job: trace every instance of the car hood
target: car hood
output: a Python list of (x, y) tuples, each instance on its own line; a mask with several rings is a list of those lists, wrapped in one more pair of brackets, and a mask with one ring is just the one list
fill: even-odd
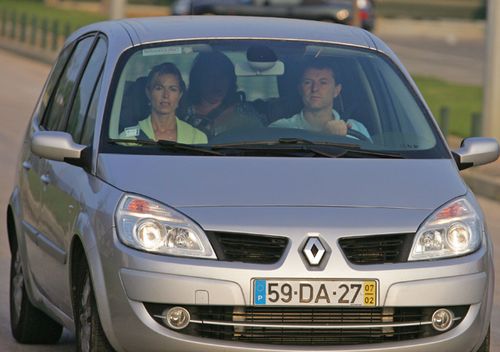
[(97, 176), (123, 191), (147, 196), (174, 207), (228, 207), (249, 206), (276, 207), (280, 206), (297, 207), (372, 207), (422, 209), (435, 209), (451, 199), (466, 193), (467, 189), (452, 161), (448, 159), (419, 160), (371, 159), (284, 158), (258, 157), (159, 156), (111, 154), (100, 154), (98, 162)]

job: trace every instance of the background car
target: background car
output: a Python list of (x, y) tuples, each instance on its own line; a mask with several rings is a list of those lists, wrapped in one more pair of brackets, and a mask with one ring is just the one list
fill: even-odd
[(373, 0), (256, 0), (176, 0), (172, 6), (172, 15), (203, 15), (208, 14), (282, 17), (326, 21), (344, 24), (360, 26), (367, 30), (372, 31), (375, 25), (375, 4)]
[[(10, 282), (11, 327), (14, 338), (21, 343), (56, 343), (64, 326), (76, 332), (78, 351), (263, 351), (348, 350), (378, 352), (488, 351), (494, 276), (491, 240), (479, 205), (459, 174), (459, 170), (497, 160), (499, 144), (490, 138), (469, 138), (451, 152), (414, 83), (393, 52), (380, 39), (358, 28), (320, 22), (270, 18), (201, 16), (138, 19), (104, 22), (82, 28), (69, 37), (47, 80), (28, 126), (20, 153), (17, 174), (7, 211), (8, 239), (12, 255)], [(190, 109), (206, 89), (196, 89), (195, 71), (202, 57), (216, 54), (229, 60), (234, 100), (214, 114), (199, 119), (222, 129), (190, 124)], [(160, 138), (162, 125), (153, 125), (153, 118), (160, 113), (175, 120), (175, 138)], [(277, 126), (278, 121), (304, 118), (312, 124), (301, 128)], [(344, 133), (332, 132), (324, 127), (333, 121), (352, 125)], [(329, 119), (322, 125), (311, 120), (325, 103)], [(207, 83), (216, 84), (225, 79), (221, 73)], [(366, 133), (355, 133), (354, 123), (364, 126)], [(248, 113), (233, 124), (227, 123), (244, 111)], [(191, 142), (178, 142), (184, 136), (198, 136)], [(322, 79), (309, 76), (311, 70)]]

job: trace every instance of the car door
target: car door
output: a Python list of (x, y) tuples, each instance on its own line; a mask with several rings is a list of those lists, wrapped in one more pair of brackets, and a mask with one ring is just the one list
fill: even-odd
[[(86, 173), (82, 168), (62, 162), (47, 160), (43, 160), (43, 172), (41, 176), (43, 183), (41, 198), (40, 217), (38, 221), (38, 244), (36, 255), (39, 264), (33, 268), (34, 275), (39, 288), (49, 300), (65, 313), (71, 314), (70, 293), (66, 272), (68, 240), (65, 236), (73, 228), (79, 207), (77, 198), (81, 189), (79, 182), (86, 179)], [(80, 140), (89, 104), (94, 91), (104, 58), (102, 54), (102, 43), (102, 39), (93, 34), (84, 37), (79, 40), (55, 90), (49, 107), (42, 122), (41, 129), (56, 131), (69, 131), (78, 144)]]
[[(49, 75), (36, 106), (25, 136), (20, 156), (19, 179), (19, 185), (22, 213), (22, 222), (21, 227), (25, 240), (27, 253), (31, 254), (36, 252), (37, 245), (38, 223), (40, 213), (43, 184), (42, 180), (44, 160), (31, 152), (31, 138), (34, 132), (39, 131), (41, 121), (48, 107), (50, 99), (57, 85), (63, 71), (73, 50), (74, 46), (70, 44), (62, 51)], [(26, 259), (28, 264), (28, 268), (32, 267), (31, 262), (36, 260), (29, 254)]]

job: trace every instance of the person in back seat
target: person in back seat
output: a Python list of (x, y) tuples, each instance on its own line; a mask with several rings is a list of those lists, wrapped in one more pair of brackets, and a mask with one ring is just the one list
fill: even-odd
[(236, 129), (243, 129), (263, 126), (260, 115), (250, 103), (246, 102), (243, 95), (237, 92), (235, 68), (230, 59), (224, 53), (217, 51), (201, 52), (196, 58), (190, 71), (189, 88), (186, 94), (186, 98), (181, 107), (180, 117), (203, 131), (210, 136)]
[(370, 134), (362, 123), (353, 119), (342, 120), (339, 114), (333, 109), (334, 100), (340, 93), (342, 89), (342, 85), (335, 80), (335, 73), (329, 62), (323, 59), (314, 59), (306, 63), (298, 88), (303, 102), (303, 109), (297, 114), (289, 118), (284, 118), (271, 123), (269, 127), (292, 128), (304, 129), (344, 136), (348, 134), (348, 129), (354, 130), (366, 138), (363, 139), (371, 140)]
[(145, 119), (140, 121), (136, 126), (128, 127), (120, 134), (120, 138), (124, 139), (155, 140), (167, 140), (190, 144), (198, 144), (207, 143), (207, 136), (201, 131), (195, 128), (189, 124), (177, 118), (176, 111), (180, 100), (185, 90), (185, 84), (179, 71), (175, 65), (171, 63), (163, 63), (152, 68), (148, 76), (145, 90), (151, 110), (150, 115)]

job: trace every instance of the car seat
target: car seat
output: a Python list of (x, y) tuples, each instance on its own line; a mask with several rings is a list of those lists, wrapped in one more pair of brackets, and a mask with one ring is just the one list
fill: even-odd
[(121, 106), (120, 115), (119, 128), (120, 132), (124, 130), (124, 128), (137, 125), (139, 121), (145, 119), (150, 113), (149, 101), (146, 95), (145, 89), (147, 80), (146, 76), (137, 78), (135, 81), (127, 81), (125, 84), (124, 94)]
[(258, 112), (265, 115), (266, 123), (269, 124), (279, 119), (288, 118), (298, 113), (302, 108), (302, 100), (298, 91), (297, 87), (300, 71), (300, 67), (295, 60), (285, 59), (285, 71), (283, 75), (277, 77), (277, 82), (279, 97), (266, 100), (257, 100), (252, 103)]

